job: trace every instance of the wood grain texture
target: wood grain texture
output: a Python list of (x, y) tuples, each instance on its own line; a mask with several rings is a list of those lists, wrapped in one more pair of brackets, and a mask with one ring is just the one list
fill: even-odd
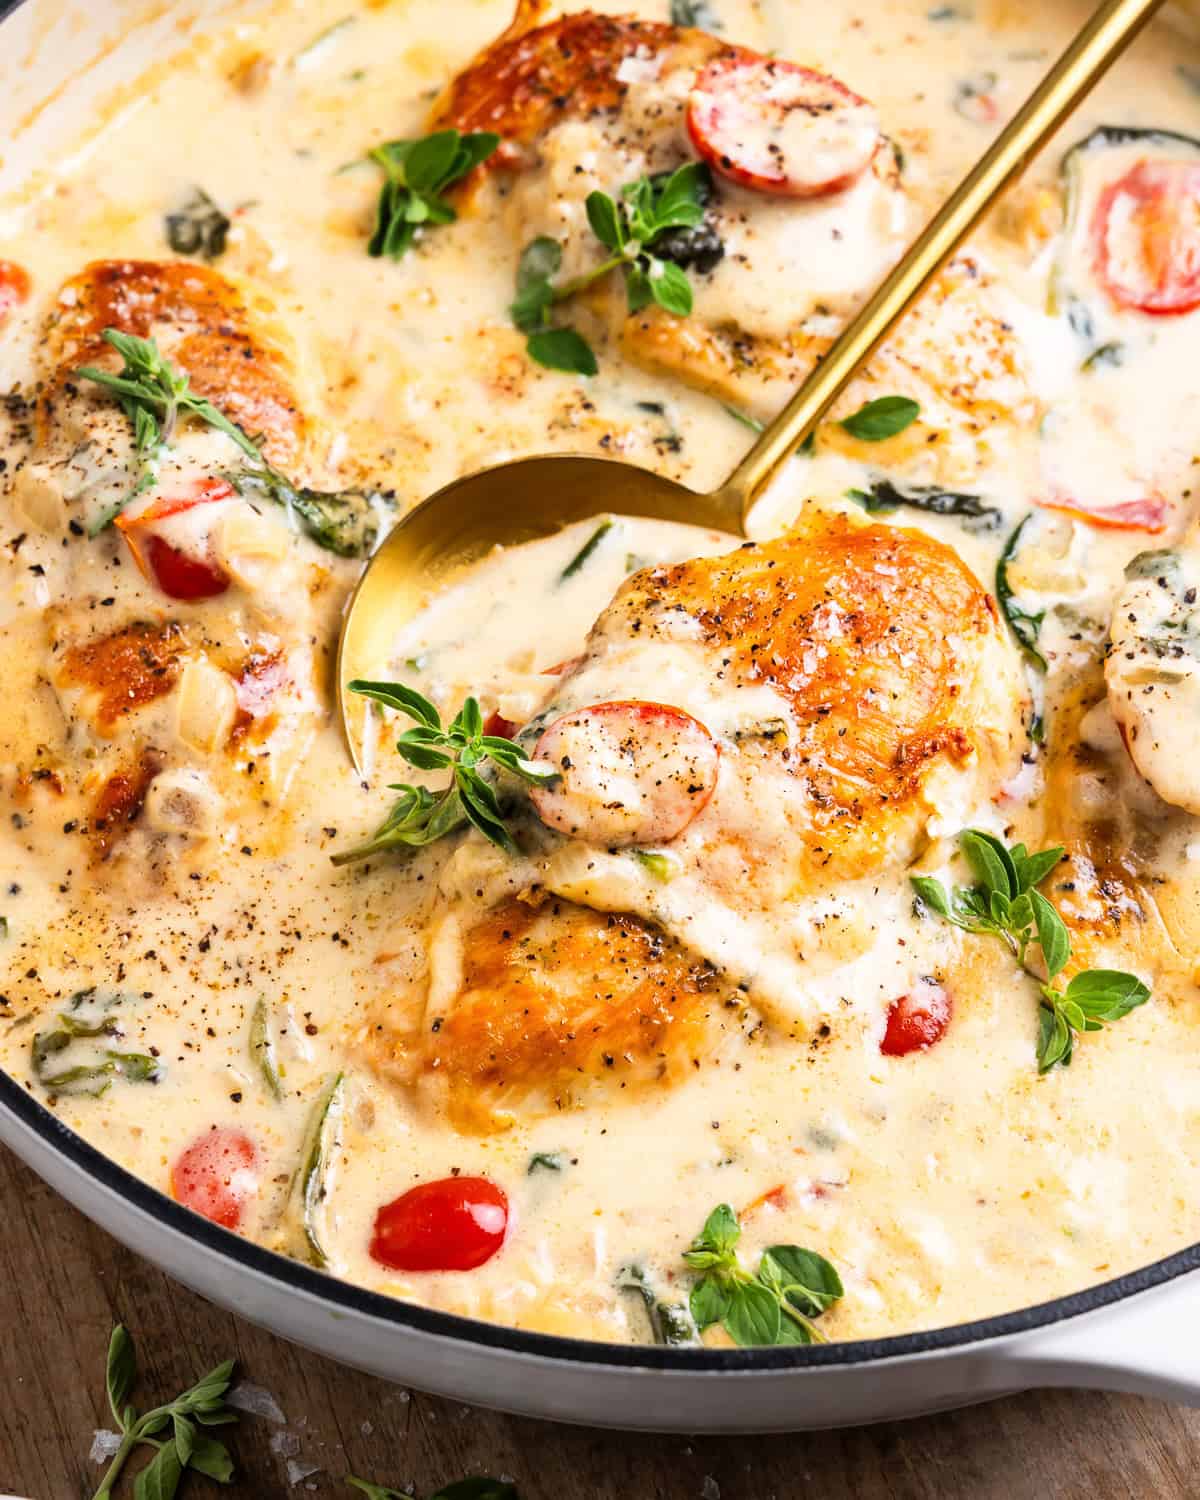
[[(286, 1429), (249, 1416), (230, 1431), (239, 1477), (225, 1490), (197, 1478), (186, 1482), (180, 1500), (219, 1495), (232, 1500), (349, 1500), (354, 1493), (338, 1482), (347, 1470), (425, 1496), (449, 1479), (480, 1472), (514, 1476), (525, 1500), (1036, 1500), (1193, 1500), (1200, 1491), (1200, 1414), (1156, 1403), (1094, 1394), (1036, 1393), (925, 1420), (820, 1434), (745, 1439), (624, 1436), (503, 1416), (392, 1387), (294, 1348), (187, 1293), (67, 1206), (8, 1153), (0, 1152), (0, 1493), (40, 1500), (88, 1500), (101, 1472), (87, 1457), (94, 1428), (110, 1426), (103, 1390), (104, 1356), (112, 1323), (124, 1320), (136, 1339), (142, 1376), (137, 1395), (144, 1406), (170, 1397), (222, 1359), (236, 1354), (243, 1377), (271, 1391), (288, 1418)], [(292, 1486), (287, 1473), (288, 1456), (320, 1470)]]

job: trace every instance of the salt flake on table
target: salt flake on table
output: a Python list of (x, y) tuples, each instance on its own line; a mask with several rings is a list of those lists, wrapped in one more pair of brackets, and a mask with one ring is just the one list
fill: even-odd
[(94, 1433), (93, 1440), (88, 1456), (90, 1461), (98, 1464), (107, 1462), (113, 1457), (121, 1446), (122, 1438), (120, 1434), (107, 1429), (96, 1429)]
[(322, 1467), (318, 1464), (313, 1464), (293, 1459), (288, 1459), (286, 1467), (287, 1478), (289, 1486), (294, 1486), (314, 1474), (319, 1472)]
[(262, 1417), (281, 1426), (286, 1424), (286, 1417), (278, 1403), (270, 1392), (259, 1386), (243, 1381), (234, 1386), (225, 1396), (225, 1400), (228, 1405), (246, 1413)]

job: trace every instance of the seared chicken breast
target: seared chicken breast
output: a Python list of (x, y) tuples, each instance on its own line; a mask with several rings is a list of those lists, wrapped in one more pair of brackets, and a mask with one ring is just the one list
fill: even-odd
[[(557, 782), (535, 790), (521, 838), (526, 857), (514, 863), (481, 839), (469, 838), (446, 865), (423, 1018), (411, 1036), (384, 1029), (383, 1057), (447, 1096), (458, 1118), (463, 1096), (500, 1111), (519, 1097), (561, 1103), (584, 1081), (623, 1088), (636, 1076), (667, 1087), (737, 1045), (764, 1017), (769, 1029), (804, 1034), (836, 1007), (855, 959), (895, 949), (896, 926), (862, 917), (882, 874), (901, 873), (927, 843), (989, 797), (1020, 755), (1024, 695), (1013, 650), (1000, 631), (992, 601), (953, 552), (922, 533), (815, 515), (801, 530), (779, 540), (633, 575), (598, 619), (582, 656), (519, 739), (529, 755), (559, 771)], [(585, 965), (562, 960), (587, 948)]]
[[(589, 225), (586, 198), (597, 189), (622, 202), (622, 189), (647, 174), (656, 180), (697, 157), (714, 162), (703, 225), (668, 238), (660, 252), (686, 271), (695, 293), (691, 312), (681, 317), (652, 303), (632, 308), (620, 275), (609, 275), (581, 294), (590, 316), (636, 364), (676, 378), (761, 419), (773, 414), (831, 344), (837, 332), (901, 252), (915, 225), (893, 152), (868, 105), (838, 80), (766, 58), (693, 29), (581, 12), (536, 26), (538, 7), (522, 3), (512, 28), (457, 77), (434, 111), (433, 126), (496, 130), (503, 144), (480, 172), (506, 178), (499, 203), (516, 250), (537, 236), (549, 236), (562, 246), (561, 282), (582, 276), (606, 254)], [(821, 440), (893, 466), (911, 465), (939, 482), (968, 482), (992, 454), (996, 435), (1030, 428), (1040, 414), (1023, 348), (991, 277), (977, 257), (963, 257), (947, 268), (834, 409)], [(822, 97), (800, 102), (806, 131), (791, 137), (779, 126), (775, 157), (819, 178), (796, 183), (740, 168), (740, 156), (708, 151), (710, 131), (733, 131), (734, 151), (746, 151), (774, 122), (744, 114), (744, 100), (780, 84), (770, 69), (794, 69)], [(890, 444), (865, 446), (836, 425), (838, 419), (875, 397), (899, 390), (920, 402), (921, 419)], [(850, 111), (855, 125), (831, 140), (829, 123)], [(712, 78), (718, 82), (717, 103), (709, 109)], [(874, 131), (864, 148), (861, 129)]]
[[(62, 536), (62, 583), (42, 613), (48, 655), (41, 675), (63, 719), (61, 746), (46, 745), (46, 759), (83, 795), (94, 855), (107, 860), (136, 832), (139, 860), (146, 846), (196, 859), (244, 798), (285, 792), (298, 759), (325, 711), (314, 644), (337, 602), (327, 556), (300, 538), (260, 483), (240, 494), (241, 472), (261, 476), (301, 467), (314, 425), (301, 397), (298, 361), (264, 298), (205, 267), (185, 262), (94, 262), (63, 286), (45, 332), (43, 381), (32, 413), (30, 449), (10, 481), (17, 511), (31, 527)], [(77, 374), (84, 365), (119, 373), (123, 360), (102, 336), (109, 329), (153, 342), (172, 368), (260, 448), (256, 460), (220, 429), (180, 412), (168, 447), (139, 453), (131, 418), (111, 391)]]

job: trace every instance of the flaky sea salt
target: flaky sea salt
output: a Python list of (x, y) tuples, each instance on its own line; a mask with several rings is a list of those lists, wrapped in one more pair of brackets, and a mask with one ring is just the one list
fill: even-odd
[(109, 1461), (121, 1446), (122, 1438), (120, 1434), (107, 1429), (96, 1429), (94, 1433), (93, 1440), (88, 1457), (94, 1463), (100, 1464)]
[(243, 1381), (234, 1386), (226, 1395), (225, 1400), (228, 1405), (246, 1413), (264, 1418), (278, 1425), (285, 1425), (286, 1417), (278, 1403), (270, 1392), (259, 1386)]

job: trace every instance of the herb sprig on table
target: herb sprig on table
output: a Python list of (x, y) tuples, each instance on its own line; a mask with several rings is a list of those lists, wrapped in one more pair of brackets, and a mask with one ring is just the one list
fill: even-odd
[[(428, 1500), (520, 1500), (516, 1487), (509, 1482), (485, 1476), (472, 1476), (445, 1485), (430, 1496)], [(402, 1491), (373, 1483), (348, 1474), (344, 1482), (368, 1496), (368, 1500), (414, 1500), (410, 1491)]]
[(377, 203), (375, 227), (366, 247), (369, 255), (400, 260), (412, 245), (419, 229), (452, 223), (457, 216), (454, 206), (443, 197), (445, 191), (490, 157), (501, 141), (494, 132), (480, 132), (461, 135), (457, 129), (446, 129), (419, 139), (401, 139), (384, 143), (369, 152), (369, 159), (381, 167), (386, 175)]
[(108, 1500), (130, 1456), (139, 1445), (154, 1448), (154, 1457), (137, 1475), (134, 1500), (173, 1500), (188, 1469), (227, 1484), (233, 1475), (233, 1463), (225, 1444), (200, 1429), (236, 1422), (239, 1414), (223, 1402), (233, 1377), (234, 1361), (223, 1362), (172, 1401), (140, 1415), (128, 1401), (138, 1378), (133, 1340), (121, 1324), (112, 1331), (107, 1359), (106, 1384), (109, 1403), (122, 1440), (92, 1500)]
[(653, 302), (675, 317), (687, 316), (693, 309), (693, 291), (682, 263), (694, 263), (707, 270), (724, 253), (715, 238), (703, 245), (680, 238), (681, 232), (701, 231), (712, 190), (710, 173), (702, 163), (690, 162), (670, 173), (644, 176), (622, 187), (617, 198), (598, 190), (589, 194), (585, 205), (592, 233), (609, 254), (590, 269), (561, 284), (554, 282), (562, 262), (562, 245), (543, 235), (530, 242), (522, 253), (517, 272), (517, 295), (509, 310), (515, 325), (528, 335), (527, 349), (531, 358), (549, 368), (590, 375), (597, 372), (594, 352), (574, 329), (551, 325), (550, 310), (616, 270), (623, 275), (629, 311), (638, 312)]
[(691, 1314), (700, 1331), (719, 1322), (736, 1343), (743, 1346), (804, 1345), (827, 1342), (815, 1321), (845, 1294), (835, 1266), (818, 1253), (792, 1245), (774, 1245), (763, 1252), (756, 1274), (745, 1270), (735, 1250), (742, 1233), (736, 1213), (728, 1204), (721, 1204), (709, 1216), (703, 1228), (683, 1257), (686, 1264), (700, 1273), (688, 1299)]
[(402, 684), (354, 680), (349, 689), (415, 719), (417, 725), (400, 736), (396, 748), (407, 763), (424, 771), (449, 770), (452, 778), (440, 793), (405, 783), (390, 785), (400, 794), (387, 818), (367, 843), (332, 856), (337, 866), (360, 860), (389, 848), (426, 846), (470, 823), (506, 853), (517, 853), (492, 781), (482, 771), (489, 763), (532, 785), (546, 785), (559, 774), (552, 768), (530, 762), (512, 740), (484, 734), (482, 712), (475, 697), (468, 697), (452, 722), (444, 727), (438, 708), (417, 691)]
[[(1070, 931), (1048, 899), (1037, 888), (1065, 856), (1061, 845), (1031, 854), (1022, 842), (1008, 847), (990, 833), (969, 829), (960, 834), (960, 845), (976, 879), (974, 886), (947, 888), (931, 877), (911, 877), (911, 883), (924, 906), (965, 932), (994, 936), (1004, 942), (1022, 969), (1039, 983), (1038, 1070), (1042, 1074), (1071, 1061), (1076, 1037), (1122, 1018), (1149, 999), (1150, 989), (1134, 975), (1107, 969), (1077, 971), (1064, 985), (1056, 984), (1071, 958)], [(1029, 965), (1029, 950), (1036, 941), (1041, 950), (1045, 980)]]

